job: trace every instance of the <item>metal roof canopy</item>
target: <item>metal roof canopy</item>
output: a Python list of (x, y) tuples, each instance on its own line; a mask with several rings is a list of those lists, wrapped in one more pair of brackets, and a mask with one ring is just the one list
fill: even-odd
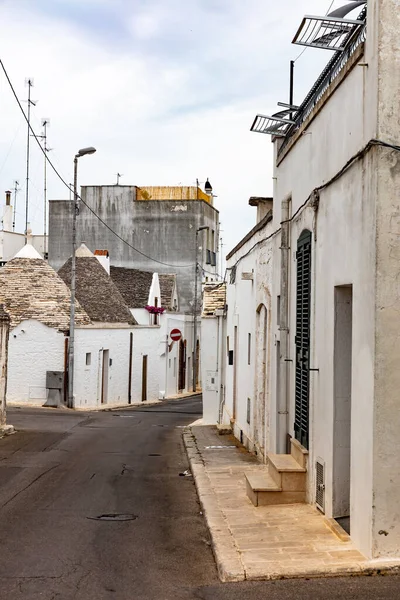
[(255, 132), (272, 135), (280, 137), (285, 137), (287, 128), (287, 126), (295, 124), (294, 121), (282, 118), (285, 115), (290, 112), (294, 111), (281, 111), (272, 116), (260, 115), (256, 116), (250, 129), (250, 131)]
[[(349, 38), (349, 34), (355, 33), (358, 29), (364, 25), (364, 21), (347, 19), (330, 16), (316, 16), (306, 15), (303, 19), (301, 24), (293, 40), (293, 44), (337, 51), (343, 51)], [(354, 7), (359, 3), (354, 3)]]

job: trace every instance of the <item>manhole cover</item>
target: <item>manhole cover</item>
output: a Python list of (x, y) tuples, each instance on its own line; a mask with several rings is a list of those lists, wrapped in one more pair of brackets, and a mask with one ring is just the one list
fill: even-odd
[(90, 517), (86, 517), (91, 520), (108, 521), (130, 521), (134, 520), (138, 518), (138, 516), (133, 514), (126, 514), (113, 513), (109, 514), (105, 514), (97, 516)]

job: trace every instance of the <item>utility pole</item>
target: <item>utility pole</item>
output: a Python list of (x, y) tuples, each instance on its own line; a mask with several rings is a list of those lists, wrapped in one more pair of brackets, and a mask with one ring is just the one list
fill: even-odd
[(197, 307), (198, 273), (198, 236), (199, 232), (205, 230), (209, 230), (209, 226), (203, 226), (196, 229), (195, 240), (195, 284), (194, 307), (194, 314), (193, 321), (194, 319), (193, 330), (193, 362), (192, 366), (193, 370), (193, 392), (196, 392), (197, 386), (197, 364), (198, 360), (197, 351), (197, 313), (198, 309)]
[(15, 231), (16, 213), (17, 196), (19, 183), (16, 179), (14, 182), (14, 202), (13, 221), (13, 232)]
[(29, 171), (30, 149), (30, 133), (31, 129), (30, 124), (30, 117), (31, 105), (35, 106), (37, 104), (31, 100), (31, 89), (33, 86), (33, 79), (29, 78), (25, 80), (28, 87), (28, 112), (27, 119), (28, 123), (27, 136), (27, 147), (26, 170), (26, 196), (25, 219), (25, 243), (29, 242), (27, 234), (29, 218)]

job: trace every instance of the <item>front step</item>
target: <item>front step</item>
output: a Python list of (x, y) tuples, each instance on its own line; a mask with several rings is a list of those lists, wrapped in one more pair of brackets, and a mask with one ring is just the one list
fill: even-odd
[(247, 495), (255, 506), (259, 506), (262, 505), (262, 500), (265, 495), (272, 494), (281, 493), (282, 490), (276, 484), (267, 471), (261, 471), (263, 472), (245, 474)]
[(294, 439), (291, 448), (292, 454), (278, 454), (268, 453), (268, 467), (260, 472), (246, 475), (246, 484), (247, 494), (249, 498), (255, 506), (283, 504), (302, 503), (306, 501), (306, 470), (308, 452), (297, 442)]

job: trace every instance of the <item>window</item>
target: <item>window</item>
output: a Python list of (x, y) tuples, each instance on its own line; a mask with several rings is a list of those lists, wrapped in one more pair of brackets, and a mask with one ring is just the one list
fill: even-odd
[(210, 248), (212, 252), (215, 252), (215, 231), (213, 230), (211, 230), (211, 244)]
[(228, 364), (231, 366), (233, 366), (234, 362), (234, 354), (233, 350), (229, 350), (228, 355)]
[(86, 353), (86, 366), (90, 366), (91, 364), (91, 353)]
[(248, 365), (252, 364), (251, 363), (251, 333), (249, 333), (248, 336)]
[(281, 298), (279, 294), (277, 297), (277, 323), (279, 326), (280, 322), (280, 302)]
[(171, 359), (169, 359), (169, 368), (171, 368)]

